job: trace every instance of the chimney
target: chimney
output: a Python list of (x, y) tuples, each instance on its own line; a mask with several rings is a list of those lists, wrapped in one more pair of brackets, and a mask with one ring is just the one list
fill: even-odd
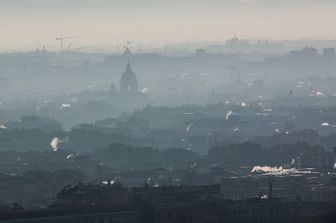
[(270, 181), (269, 184), (269, 198), (272, 199), (273, 197), (273, 188), (272, 181)]

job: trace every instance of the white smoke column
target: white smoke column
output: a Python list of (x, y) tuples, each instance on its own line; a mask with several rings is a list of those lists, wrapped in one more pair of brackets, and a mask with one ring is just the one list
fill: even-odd
[(254, 166), (252, 170), (250, 171), (253, 173), (263, 173), (275, 175), (295, 174), (306, 174), (313, 173), (309, 170), (299, 170), (295, 168), (292, 168), (286, 169), (280, 166), (280, 167), (261, 166), (260, 166)]
[(189, 133), (191, 126), (192, 128), (193, 122), (192, 122), (187, 126), (186, 130), (188, 134)]
[(291, 161), (291, 164), (294, 165), (295, 163), (295, 159), (294, 157)]
[(255, 172), (259, 173), (257, 172), (270, 172), (272, 173), (279, 172), (283, 171), (283, 168), (281, 167), (277, 168), (279, 167), (263, 166), (254, 166), (251, 172), (253, 173)]
[(246, 107), (248, 105), (244, 102), (240, 102), (240, 106), (242, 107)]
[(145, 94), (148, 94), (149, 92), (148, 88), (144, 87), (146, 88), (144, 88), (140, 91)]
[(66, 158), (69, 159), (74, 158), (76, 156), (73, 154), (69, 154), (69, 156), (68, 154)]
[(70, 109), (71, 108), (71, 104), (69, 103), (64, 103), (60, 106), (60, 110), (65, 109)]
[(197, 166), (197, 162), (195, 162), (190, 166), (190, 170), (191, 168), (192, 170), (196, 168)]
[(52, 139), (50, 143), (50, 145), (52, 148), (54, 152), (59, 150), (60, 148), (61, 143), (69, 141), (68, 140), (68, 138), (66, 138), (63, 140), (62, 140), (57, 137), (56, 137)]
[(228, 120), (230, 116), (233, 112), (231, 110), (227, 112), (226, 116), (226, 120)]

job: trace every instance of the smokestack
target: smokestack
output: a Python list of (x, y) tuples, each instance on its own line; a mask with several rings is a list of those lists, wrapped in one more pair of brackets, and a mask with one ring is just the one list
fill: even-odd
[(272, 199), (273, 195), (273, 188), (272, 181), (270, 181), (269, 184), (269, 199)]

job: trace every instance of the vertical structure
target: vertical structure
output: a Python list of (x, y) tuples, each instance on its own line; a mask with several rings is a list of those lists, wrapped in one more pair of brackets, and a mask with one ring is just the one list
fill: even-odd
[(129, 61), (128, 62), (126, 68), (126, 69), (122, 75), (121, 77), (120, 86), (120, 93), (125, 94), (134, 94), (138, 92), (138, 82), (137, 78), (135, 74), (132, 70)]

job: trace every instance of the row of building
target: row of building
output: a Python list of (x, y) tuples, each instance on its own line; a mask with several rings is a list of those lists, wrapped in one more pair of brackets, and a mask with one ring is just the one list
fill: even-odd
[(296, 222), (321, 222), (326, 223), (336, 221), (336, 200), (320, 201), (288, 200), (274, 197), (273, 186), (269, 184), (267, 196), (257, 196), (250, 198), (236, 200), (232, 199), (223, 199), (223, 193), (220, 185), (180, 186), (173, 186), (151, 187), (147, 185), (141, 187), (129, 189), (123, 187), (118, 183), (111, 181), (106, 181), (104, 185), (80, 184), (63, 188), (57, 195), (55, 202), (49, 208), (34, 210), (24, 210), (17, 208), (8, 209), (0, 212), (0, 222), (13, 223), (34, 222), (54, 223), (58, 222), (67, 223), (109, 223), (144, 222), (149, 223), (153, 222), (162, 223), (208, 223), (231, 222)]

